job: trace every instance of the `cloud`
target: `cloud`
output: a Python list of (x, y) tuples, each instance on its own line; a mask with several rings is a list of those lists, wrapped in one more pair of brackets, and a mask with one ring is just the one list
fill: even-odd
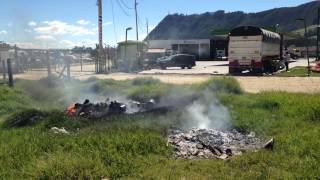
[(82, 19), (76, 22), (81, 25), (86, 25), (90, 24), (90, 21), (89, 21)]
[(59, 43), (61, 47), (70, 48), (72, 48), (76, 46), (83, 46), (90, 47), (94, 47), (97, 42), (96, 40), (89, 39), (85, 39), (81, 41), (73, 41), (65, 39), (65, 40), (60, 41)]
[(112, 21), (108, 21), (108, 22), (103, 23), (103, 26), (108, 26), (113, 25), (113, 22)]
[(77, 46), (82, 46), (82, 43), (78, 42), (76, 42), (68, 40), (63, 40), (59, 42), (63, 47), (70, 48)]
[(33, 31), (30, 29), (24, 29), (25, 32), (31, 33)]
[(35, 39), (40, 40), (56, 40), (53, 36), (47, 35), (39, 35), (41, 36), (36, 36)]
[(0, 35), (6, 35), (8, 32), (5, 30), (1, 30), (0, 33)]
[(34, 21), (30, 21), (28, 24), (28, 26), (36, 26), (38, 24)]
[(34, 29), (37, 33), (42, 34), (54, 36), (59, 35), (65, 35), (69, 34), (75, 36), (93, 35), (97, 34), (95, 32), (89, 29), (85, 28), (81, 26), (71, 25), (65, 22), (59, 21), (45, 21), (44, 23), (48, 25), (44, 26), (38, 27)]

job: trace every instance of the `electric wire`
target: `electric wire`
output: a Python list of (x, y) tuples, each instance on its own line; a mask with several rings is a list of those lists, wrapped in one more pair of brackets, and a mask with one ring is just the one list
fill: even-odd
[(126, 16), (131, 17), (131, 15), (126, 11), (122, 5), (119, 0), (116, 0), (116, 1), (118, 5), (122, 11)]
[(118, 35), (117, 37), (116, 23), (115, 19), (114, 6), (113, 0), (110, 0), (111, 4), (112, 11), (113, 25), (114, 35), (116, 42), (118, 42), (118, 38), (117, 40)]
[(133, 10), (135, 8), (133, 7), (129, 7), (125, 1), (124, 0), (120, 0), (120, 1), (124, 7), (130, 10)]

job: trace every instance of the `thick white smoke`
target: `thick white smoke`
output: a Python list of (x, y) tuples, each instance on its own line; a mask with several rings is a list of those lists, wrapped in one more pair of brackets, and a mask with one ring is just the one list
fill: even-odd
[(204, 92), (202, 97), (195, 101), (190, 105), (186, 108), (186, 113), (184, 117), (184, 119), (185, 117), (187, 122), (186, 126), (189, 128), (214, 129), (221, 129), (219, 130), (227, 129), (231, 127), (230, 114), (227, 107), (226, 107), (220, 103), (218, 99), (214, 96), (213, 92), (208, 91), (208, 90)]

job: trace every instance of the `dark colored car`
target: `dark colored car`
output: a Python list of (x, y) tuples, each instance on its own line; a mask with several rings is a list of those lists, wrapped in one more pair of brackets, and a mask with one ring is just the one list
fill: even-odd
[(168, 67), (181, 67), (182, 69), (186, 68), (190, 69), (195, 66), (196, 66), (196, 62), (195, 64), (196, 59), (195, 56), (186, 54), (177, 54), (170, 56), (161, 58), (157, 60), (157, 64), (162, 68), (160, 69), (165, 69)]

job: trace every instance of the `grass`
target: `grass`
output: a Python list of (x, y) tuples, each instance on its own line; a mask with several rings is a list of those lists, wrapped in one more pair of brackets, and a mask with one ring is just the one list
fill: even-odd
[[(15, 89), (10, 89), (5, 86), (0, 86), (0, 100), (1, 115), (5, 120), (0, 129), (0, 179), (100, 179), (104, 178), (117, 179), (213, 179), (315, 179), (320, 177), (320, 141), (317, 140), (320, 135), (320, 100), (319, 95), (295, 94), (280, 92), (268, 92), (257, 94), (244, 93), (237, 82), (231, 78), (217, 78), (200, 85), (186, 86), (171, 86), (152, 79), (139, 79), (127, 81), (105, 81), (93, 79), (83, 82), (76, 81), (55, 88), (48, 88), (46, 92), (34, 91), (26, 85), (31, 83), (35, 86), (48, 86), (46, 80), (40, 82), (20, 81)], [(110, 117), (96, 121), (90, 121), (83, 119), (70, 119), (60, 112), (63, 105), (80, 94), (94, 94), (104, 96), (115, 90), (119, 94), (137, 99), (149, 97), (157, 98), (173, 91), (179, 92), (188, 91), (200, 92), (209, 90), (217, 96), (230, 110), (234, 127), (240, 130), (248, 132), (253, 131), (264, 140), (273, 137), (277, 140), (273, 151), (262, 150), (255, 153), (248, 153), (225, 161), (217, 160), (180, 160), (172, 158), (172, 149), (166, 145), (166, 138), (167, 130), (171, 127), (178, 127), (184, 123), (180, 111), (169, 112), (164, 114), (145, 114), (130, 116), (118, 116)], [(54, 134), (50, 133), (49, 129), (54, 126), (65, 128), (72, 133), (68, 135)], [(64, 101), (54, 102), (61, 95)], [(42, 98), (37, 98), (36, 93), (43, 93)], [(53, 107), (47, 107), (48, 101), (53, 103)], [(45, 93), (53, 93), (54, 93), (45, 97)], [(23, 123), (17, 126), (17, 122)]]
[[(284, 77), (307, 77), (307, 68), (305, 67), (295, 67), (291, 69), (290, 68), (290, 72), (287, 72), (285, 71), (279, 74), (277, 74), (277, 76)], [(311, 77), (320, 77), (320, 73), (311, 72)]]

